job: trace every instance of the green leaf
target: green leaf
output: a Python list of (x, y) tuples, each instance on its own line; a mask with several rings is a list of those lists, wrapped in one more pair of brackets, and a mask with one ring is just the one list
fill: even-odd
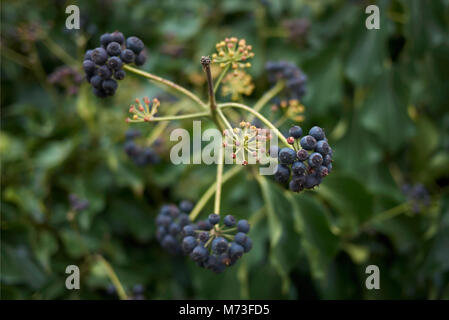
[(355, 232), (357, 231), (357, 227), (372, 216), (373, 212), (373, 197), (368, 191), (364, 185), (352, 177), (336, 173), (334, 173), (325, 178), (317, 191), (324, 199), (337, 209), (340, 215), (340, 226), (343, 230)]
[(404, 144), (413, 133), (413, 125), (407, 113), (405, 102), (401, 98), (399, 93), (395, 85), (391, 72), (387, 72), (377, 81), (375, 86), (366, 98), (363, 104), (363, 111), (361, 115), (362, 124), (366, 129), (370, 131), (378, 137), (385, 149), (391, 151), (395, 151)]
[(60, 165), (68, 158), (74, 147), (74, 143), (70, 140), (66, 140), (64, 141), (52, 142), (48, 144), (42, 149), (40, 150), (35, 159), (36, 165), (45, 169), (50, 169)]
[(299, 195), (294, 195), (295, 200), (298, 204), (297, 209), (303, 221), (303, 236), (301, 241), (311, 266), (312, 275), (316, 278), (322, 279), (325, 275), (327, 267), (334, 257), (338, 250), (339, 243), (338, 239), (331, 231), (329, 222), (327, 218), (328, 214), (323, 206), (308, 194), (303, 194)]

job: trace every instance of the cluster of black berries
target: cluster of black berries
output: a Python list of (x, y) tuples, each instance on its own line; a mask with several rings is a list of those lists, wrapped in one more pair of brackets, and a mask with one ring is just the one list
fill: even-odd
[(182, 249), (185, 254), (189, 254), (192, 259), (201, 267), (208, 269), (216, 273), (220, 273), (226, 270), (226, 267), (232, 266), (243, 254), (249, 252), (252, 247), (252, 241), (247, 234), (250, 228), (248, 221), (243, 219), (238, 221), (231, 215), (227, 215), (223, 220), (223, 225), (219, 226), (220, 218), (219, 214), (210, 214), (207, 220), (201, 221), (196, 224), (185, 225), (182, 231), (183, 238), (182, 241)]
[(414, 213), (418, 213), (422, 211), (422, 209), (430, 206), (430, 196), (428, 191), (426, 187), (422, 184), (419, 183), (414, 185), (407, 184), (403, 184), (401, 188), (403, 193), (407, 198), (411, 206), (411, 208)]
[(289, 184), (289, 189), (295, 192), (299, 192), (305, 189), (311, 189), (320, 184), (323, 177), (327, 176), (332, 170), (332, 157), (333, 153), (332, 149), (329, 145), (323, 129), (317, 126), (311, 128), (308, 135), (302, 136), (303, 132), (300, 126), (292, 126), (289, 131), (288, 143), (292, 145), (294, 149), (288, 147), (278, 150), (270, 150), (270, 156), (277, 155), (279, 163), (275, 169), (274, 177), (276, 181), (282, 184)]
[(189, 201), (185, 200), (180, 203), (179, 207), (173, 204), (166, 205), (162, 206), (156, 220), (157, 230), (156, 237), (162, 247), (172, 254), (182, 254), (181, 242), (183, 237), (182, 229), (191, 223), (188, 213), (193, 209), (193, 204)]
[(143, 42), (138, 38), (134, 36), (128, 37), (125, 42), (125, 36), (120, 32), (116, 32), (103, 34), (100, 38), (101, 46), (92, 50), (88, 50), (85, 54), (83, 65), (87, 80), (92, 86), (95, 95), (102, 98), (114, 95), (118, 85), (116, 80), (122, 80), (125, 76), (125, 72), (122, 68), (124, 64), (133, 63), (138, 66), (143, 65), (147, 57)]
[(88, 209), (89, 205), (90, 205), (89, 201), (85, 199), (81, 199), (78, 195), (74, 194), (70, 194), (69, 197), (70, 206), (72, 211), (79, 212)]
[(285, 86), (284, 95), (287, 100), (300, 100), (304, 95), (306, 91), (306, 84), (307, 78), (305, 74), (295, 65), (291, 63), (285, 61), (273, 62), (271, 61), (266, 63), (266, 69), (268, 73), (268, 79), (270, 83), (274, 84), (281, 80), (285, 81)]
[(136, 165), (142, 167), (151, 164), (156, 164), (160, 162), (160, 158), (154, 149), (150, 147), (142, 147), (136, 144), (135, 139), (140, 136), (140, 131), (131, 129), (126, 131), (126, 141), (124, 147), (125, 152), (133, 161)]

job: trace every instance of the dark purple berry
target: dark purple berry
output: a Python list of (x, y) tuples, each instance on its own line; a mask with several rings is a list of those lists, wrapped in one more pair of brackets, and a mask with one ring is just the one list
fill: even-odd
[(102, 65), (106, 62), (108, 57), (107, 54), (106, 50), (103, 48), (99, 47), (95, 49), (94, 49), (91, 54), (92, 61), (98, 65)]
[(119, 70), (122, 66), (123, 64), (120, 58), (113, 56), (115, 57), (111, 57), (107, 62), (108, 67), (113, 70)]
[(105, 80), (110, 78), (112, 74), (111, 70), (105, 65), (103, 65), (97, 68), (97, 73), (101, 78)]
[(280, 164), (275, 167), (274, 177), (277, 182), (281, 183), (285, 183), (289, 180), (290, 174), (290, 169), (286, 166)]
[(300, 149), (297, 153), (297, 157), (300, 161), (304, 161), (308, 159), (309, 155), (309, 153), (304, 149)]
[(295, 161), (297, 162), (294, 162), (291, 168), (293, 174), (298, 175), (304, 175), (307, 171), (307, 169), (303, 162), (299, 161)]
[(209, 253), (207, 249), (200, 245), (197, 245), (190, 254), (192, 259), (196, 262), (204, 262), (208, 257)]
[(147, 58), (147, 54), (146, 54), (145, 50), (143, 50), (135, 57), (135, 61), (134, 62), (136, 66), (141, 66), (145, 64)]
[(106, 94), (112, 95), (114, 94), (117, 88), (117, 83), (115, 80), (111, 79), (106, 79), (108, 80), (104, 80), (102, 85), (103, 89), (108, 93)]
[(196, 239), (192, 236), (187, 236), (183, 239), (182, 243), (182, 247), (183, 251), (187, 254), (189, 253), (196, 247), (197, 243)]
[(143, 50), (144, 46), (143, 42), (138, 38), (134, 36), (133, 36), (126, 38), (126, 47), (131, 50), (137, 55)]
[(321, 140), (317, 142), (315, 150), (320, 153), (324, 156), (328, 154), (330, 152), (330, 148), (328, 142), (325, 141), (325, 140)]
[(309, 135), (302, 137), (300, 141), (301, 147), (306, 150), (312, 150), (315, 148), (316, 144), (316, 140), (313, 136)]
[(231, 259), (236, 260), (238, 259), (243, 255), (244, 249), (241, 245), (234, 242), (232, 242), (230, 247), (229, 250), (229, 255)]
[(308, 162), (311, 167), (317, 167), (319, 168), (323, 162), (323, 158), (321, 154), (316, 152), (310, 155)]
[(135, 57), (135, 55), (133, 51), (129, 49), (125, 49), (121, 52), (120, 56), (123, 62), (126, 63), (132, 63), (134, 61)]
[(111, 56), (119, 56), (121, 52), (121, 47), (119, 43), (117, 42), (112, 42), (108, 44), (106, 48), (107, 54), (109, 54)]
[(228, 248), (228, 244), (227, 240), (222, 237), (216, 237), (212, 242), (212, 251), (218, 254), (224, 253), (227, 249)]
[(287, 164), (291, 164), (295, 161), (296, 157), (296, 153), (295, 150), (285, 147), (287, 148), (282, 148), (279, 153), (279, 159), (280, 163), (285, 165)]
[(123, 33), (116, 31), (112, 33), (111, 34), (111, 41), (113, 41), (119, 43), (121, 46), (124, 43), (125, 39)]
[(100, 76), (96, 75), (94, 76), (90, 79), (90, 83), (93, 87), (98, 89), (101, 88), (102, 88), (102, 84), (103, 80)]
[(100, 42), (103, 47), (106, 48), (109, 43), (113, 41), (112, 38), (111, 34), (107, 33), (103, 34), (100, 38)]
[(236, 223), (236, 219), (231, 215), (226, 215), (228, 216), (225, 216), (224, 220), (224, 224), (229, 227), (233, 227)]
[(289, 129), (289, 136), (291, 136), (296, 139), (300, 138), (301, 137), (303, 132), (301, 127), (297, 126), (294, 126)]
[(209, 215), (208, 220), (210, 224), (214, 225), (218, 223), (219, 223), (220, 219), (219, 215), (215, 213), (213, 213)]
[(322, 140), (325, 138), (325, 134), (323, 129), (317, 126), (313, 126), (309, 131), (309, 135), (313, 136), (317, 141)]
[(242, 232), (238, 232), (234, 237), (234, 240), (235, 242), (240, 244), (243, 245), (245, 244), (247, 240), (247, 236), (246, 234)]
[(241, 220), (239, 220), (237, 224), (237, 228), (239, 232), (248, 233), (250, 229), (250, 225), (247, 220), (243, 219)]
[(126, 74), (124, 70), (120, 69), (122, 70), (118, 70), (114, 72), (114, 78), (117, 80), (122, 80), (124, 79)]

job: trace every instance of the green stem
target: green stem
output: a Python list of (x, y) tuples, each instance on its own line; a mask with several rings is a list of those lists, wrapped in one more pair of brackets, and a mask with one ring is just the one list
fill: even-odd
[(67, 65), (71, 65), (78, 66), (80, 65), (80, 63), (66, 52), (63, 48), (53, 41), (50, 37), (46, 36), (43, 40), (44, 45), (47, 47), (50, 52), (51, 52)]
[(96, 257), (103, 265), (110, 279), (114, 285), (121, 300), (127, 300), (128, 298), (124, 289), (118, 277), (114, 271), (112, 267), (107, 260), (106, 260), (100, 255), (96, 255)]
[(278, 81), (275, 86), (274, 86), (261, 97), (256, 103), (253, 108), (254, 110), (259, 112), (267, 103), (281, 91), (283, 90), (284, 86), (284, 82), (282, 81)]
[(171, 81), (158, 76), (152, 74), (132, 67), (125, 64), (124, 69), (125, 69), (129, 71), (142, 76), (146, 78), (169, 87), (185, 95), (202, 107), (203, 109), (207, 109), (208, 108), (206, 104), (198, 97), (195, 94), (181, 86), (177, 85), (177, 84)]
[(212, 119), (218, 128), (223, 129), (222, 125), (220, 123), (217, 112), (217, 106), (215, 96), (213, 80), (210, 68), (211, 61), (209, 57), (204, 55), (201, 59), (201, 63), (204, 71), (206, 73), (206, 77), (208, 86), (209, 106), (210, 110), (210, 114)]
[(218, 108), (224, 109), (222, 108), (238, 108), (243, 109), (247, 111), (255, 116), (259, 119), (267, 126), (276, 133), (276, 134), (279, 138), (286, 146), (290, 147), (290, 145), (287, 141), (286, 139), (280, 131), (267, 119), (261, 114), (253, 109), (245, 105), (237, 103), (231, 103), (226, 103), (220, 104), (219, 103)]
[(224, 156), (224, 148), (220, 146), (219, 151), (219, 161), (217, 166), (216, 185), (215, 199), (214, 208), (214, 213), (219, 214), (220, 214), (220, 204), (221, 198), (222, 182), (223, 176)]
[(405, 202), (401, 204), (382, 212), (373, 216), (373, 217), (370, 222), (378, 222), (388, 220), (406, 211), (410, 208), (409, 202)]
[(230, 130), (230, 133), (233, 134), (233, 130), (232, 126), (228, 120), (224, 115), (222, 111), (219, 109), (217, 109), (218, 116), (220, 117), (220, 118), (224, 123), (228, 130)]
[(228, 64), (223, 70), (220, 74), (214, 87), (214, 93), (216, 93), (218, 89), (219, 85), (224, 77), (228, 71), (230, 67), (230, 64)]
[[(189, 216), (192, 222), (193, 221), (194, 221), (197, 216), (207, 203), (210, 198), (214, 195), (216, 188), (216, 182), (210, 186), (197, 203), (193, 209)], [(243, 166), (234, 166), (234, 167), (225, 173), (222, 178), (222, 184), (223, 184), (230, 179), (236, 175), (241, 169), (242, 171)]]
[[(200, 113), (195, 113), (182, 115), (170, 116), (158, 117), (154, 117), (149, 120), (149, 122), (166, 121), (178, 120), (195, 118), (211, 116), (209, 112), (198, 112)], [(130, 119), (129, 122), (144, 122), (144, 120), (143, 119), (135, 120)]]

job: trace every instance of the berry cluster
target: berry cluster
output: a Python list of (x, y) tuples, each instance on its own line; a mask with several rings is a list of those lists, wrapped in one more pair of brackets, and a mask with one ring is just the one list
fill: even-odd
[(125, 72), (122, 68), (124, 64), (133, 63), (139, 67), (145, 63), (147, 56), (143, 42), (138, 38), (134, 36), (128, 37), (125, 42), (125, 36), (120, 32), (116, 32), (103, 34), (100, 38), (101, 46), (92, 50), (88, 50), (85, 54), (83, 65), (87, 80), (92, 86), (95, 95), (102, 98), (114, 95), (118, 85), (116, 80), (122, 80), (125, 76)]
[(243, 219), (238, 221), (231, 215), (227, 215), (223, 220), (223, 225), (219, 226), (220, 220), (220, 216), (214, 213), (209, 215), (208, 219), (197, 223), (184, 226), (183, 230), (182, 249), (185, 254), (189, 254), (192, 259), (201, 267), (208, 269), (216, 273), (220, 273), (226, 270), (226, 267), (232, 266), (245, 253), (249, 252), (252, 247), (252, 241), (247, 234), (250, 228), (248, 221)]
[(181, 243), (183, 235), (182, 229), (191, 223), (188, 213), (193, 209), (193, 204), (189, 201), (185, 200), (180, 203), (179, 207), (173, 204), (166, 205), (162, 206), (156, 219), (157, 230), (156, 237), (162, 247), (172, 254), (176, 255), (178, 254), (182, 254), (182, 250)]
[[(292, 126), (289, 131), (289, 135), (287, 142), (293, 146), (293, 148), (286, 148), (274, 150), (270, 150), (270, 156), (277, 155), (279, 163), (276, 167), (274, 175), (276, 181), (282, 184), (289, 184), (289, 189), (294, 192), (299, 192), (305, 189), (311, 189), (320, 184), (323, 177), (327, 176), (332, 170), (332, 160), (333, 150), (329, 145), (323, 129), (317, 126), (311, 128), (308, 135), (303, 136), (302, 128), (298, 126)], [(293, 178), (290, 180), (291, 172)]]
[(136, 165), (141, 166), (145, 166), (149, 164), (155, 164), (159, 163), (160, 159), (158, 155), (153, 148), (149, 147), (142, 147), (136, 144), (135, 139), (140, 136), (140, 131), (136, 130), (131, 130), (131, 129), (126, 132), (126, 141), (124, 146), (124, 150), (127, 155), (131, 158)]
[(279, 81), (285, 81), (285, 86), (284, 95), (287, 100), (295, 99), (300, 100), (304, 95), (306, 91), (306, 87), (305, 87), (307, 79), (306, 75), (295, 65), (291, 63), (285, 61), (273, 62), (271, 61), (266, 63), (266, 69), (268, 73), (268, 79), (271, 84), (275, 84)]
[(89, 205), (90, 205), (89, 201), (85, 199), (81, 199), (78, 195), (74, 194), (70, 194), (69, 197), (70, 206), (72, 211), (77, 212), (79, 212), (88, 209)]
[(415, 213), (421, 213), (422, 209), (426, 208), (430, 206), (430, 196), (428, 191), (426, 187), (422, 184), (419, 183), (414, 185), (407, 184), (403, 184), (401, 188), (403, 193), (407, 198), (411, 206), (412, 211)]

